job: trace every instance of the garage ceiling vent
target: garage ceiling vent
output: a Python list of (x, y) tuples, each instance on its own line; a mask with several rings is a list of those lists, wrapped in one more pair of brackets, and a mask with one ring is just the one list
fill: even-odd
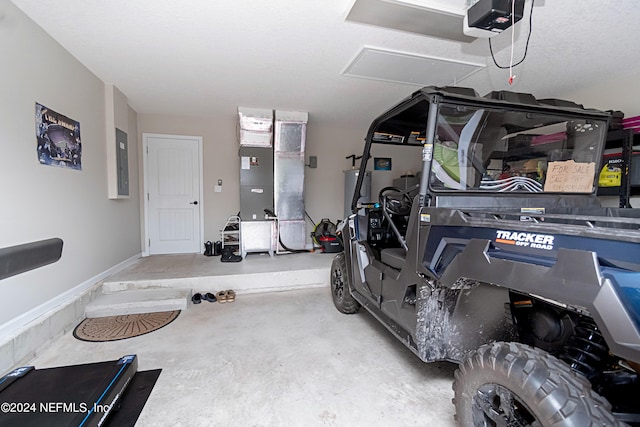
[(356, 57), (346, 68), (342, 74), (346, 76), (363, 78), (404, 84), (421, 87), (432, 85), (438, 86), (457, 85), (459, 82), (485, 67), (486, 65), (405, 53), (364, 47)]
[(467, 4), (465, 0), (410, 0), (356, 0), (346, 18), (347, 21), (362, 23), (456, 41), (471, 43), (477, 38), (468, 36), (463, 33), (463, 23)]

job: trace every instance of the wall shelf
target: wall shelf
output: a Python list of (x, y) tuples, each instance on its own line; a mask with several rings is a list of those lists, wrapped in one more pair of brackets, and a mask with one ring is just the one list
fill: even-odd
[(619, 207), (624, 208), (631, 208), (630, 201), (630, 197), (636, 195), (640, 195), (640, 185), (632, 185), (631, 178), (634, 170), (632, 150), (636, 136), (632, 130), (626, 130), (621, 129), (609, 131), (606, 142), (605, 149), (620, 149), (620, 156), (622, 160), (622, 170), (621, 185), (614, 187), (598, 187), (597, 196), (617, 196), (619, 199)]
[(239, 216), (230, 216), (227, 220), (224, 227), (221, 231), (221, 236), (222, 248), (228, 247), (232, 248), (233, 253), (237, 255), (242, 255), (242, 244), (240, 226), (241, 221)]

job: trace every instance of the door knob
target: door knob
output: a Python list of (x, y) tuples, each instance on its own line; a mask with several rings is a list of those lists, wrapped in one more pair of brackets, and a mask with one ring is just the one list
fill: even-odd
[(189, 204), (196, 205), (198, 205), (198, 201), (192, 201), (194, 202), (190, 202)]

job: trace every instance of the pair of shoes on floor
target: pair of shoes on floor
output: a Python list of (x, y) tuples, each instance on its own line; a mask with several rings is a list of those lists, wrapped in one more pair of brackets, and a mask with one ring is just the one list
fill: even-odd
[(199, 304), (201, 303), (203, 299), (207, 301), (212, 303), (217, 301), (217, 296), (212, 293), (207, 292), (203, 294), (199, 293), (194, 293), (191, 299), (194, 304)]
[(218, 301), (218, 302), (222, 303), (229, 302), (234, 302), (235, 300), (235, 295), (236, 297), (235, 291), (231, 290), (224, 290), (226, 291), (221, 291), (216, 293), (216, 297)]
[(220, 257), (221, 262), (238, 262), (242, 261), (242, 256), (238, 255), (235, 255), (231, 247), (227, 246), (227, 247), (222, 248), (221, 259)]

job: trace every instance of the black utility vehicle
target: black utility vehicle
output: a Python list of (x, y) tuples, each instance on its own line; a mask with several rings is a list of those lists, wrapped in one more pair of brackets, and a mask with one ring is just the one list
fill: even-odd
[[(480, 98), (472, 89), (428, 87), (416, 92), (376, 119), (368, 131), (350, 216), (338, 226), (344, 249), (333, 261), (331, 276), (332, 299), (341, 313), (356, 313), (362, 305), (423, 361), (451, 361), (459, 363), (453, 387), (457, 422), (463, 426), (596, 426), (640, 423), (640, 210), (601, 207), (595, 194), (610, 115), (562, 100), (537, 100), (532, 95), (496, 91)], [(412, 158), (420, 165), (416, 185), (382, 188), (375, 203), (359, 202), (364, 172), (378, 145), (392, 153), (393, 163)]]

